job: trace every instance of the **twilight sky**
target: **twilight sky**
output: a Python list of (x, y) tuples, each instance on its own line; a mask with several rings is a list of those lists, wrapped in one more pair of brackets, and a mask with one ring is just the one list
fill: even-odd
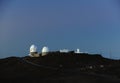
[(119, 0), (1, 0), (0, 3), (0, 58), (12, 56), (24, 56), (28, 55), (29, 51), (29, 48), (31, 44), (35, 44), (38, 48), (38, 52), (41, 52), (42, 47), (44, 46), (48, 46), (50, 50), (57, 50), (66, 48), (70, 50), (75, 50), (79, 47), (82, 52), (95, 53), (101, 53), (104, 57), (119, 58), (120, 60), (120, 4)]

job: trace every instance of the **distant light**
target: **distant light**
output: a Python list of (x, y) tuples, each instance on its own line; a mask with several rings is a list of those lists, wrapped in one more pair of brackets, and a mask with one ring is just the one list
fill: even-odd
[(93, 66), (89, 66), (90, 69), (93, 69)]
[(103, 66), (105, 65), (100, 65), (101, 68), (105, 67)]

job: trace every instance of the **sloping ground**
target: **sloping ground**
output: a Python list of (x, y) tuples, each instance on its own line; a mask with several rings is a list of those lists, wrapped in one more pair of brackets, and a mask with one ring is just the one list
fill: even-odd
[(2, 83), (6, 83), (4, 82), (10, 83), (23, 83), (27, 82), (32, 83), (46, 83), (50, 82), (55, 83), (93, 83), (120, 83), (120, 61), (118, 60), (112, 60), (104, 58), (100, 55), (81, 54), (67, 53), (52, 52), (45, 56), (42, 56), (38, 58), (24, 57), (23, 58), (17, 57), (11, 57), (3, 59), (0, 60), (0, 80), (3, 81)]

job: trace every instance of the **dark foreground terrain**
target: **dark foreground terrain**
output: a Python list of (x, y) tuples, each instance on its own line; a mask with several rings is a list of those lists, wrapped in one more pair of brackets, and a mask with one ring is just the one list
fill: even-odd
[(66, 53), (52, 52), (45, 56), (37, 57), (39, 58), (27, 57), (11, 57), (3, 59), (0, 59), (0, 82), (3, 83), (120, 83), (120, 61), (118, 60), (113, 60), (104, 58), (100, 55), (94, 54), (96, 55), (84, 54)]

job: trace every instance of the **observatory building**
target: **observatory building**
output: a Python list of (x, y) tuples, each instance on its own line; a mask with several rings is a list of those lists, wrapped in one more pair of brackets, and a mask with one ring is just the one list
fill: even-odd
[[(37, 46), (33, 45), (30, 46), (30, 51), (29, 56), (32, 57), (38, 57), (47, 55), (49, 52), (49, 48), (45, 46), (43, 47), (40, 54), (37, 52)], [(63, 53), (70, 53), (68, 52), (72, 53), (73, 52), (77, 54), (84, 53), (79, 51), (81, 50), (79, 49), (78, 49), (75, 51), (70, 51), (67, 49), (63, 49), (58, 52)]]
[(49, 50), (49, 48), (45, 46), (42, 48), (42, 56), (44, 56), (48, 54)]
[(30, 48), (30, 54), (28, 54), (32, 57), (39, 57), (39, 55), (37, 51), (37, 46), (33, 45), (31, 45)]
[(80, 52), (81, 54), (80, 49), (77, 49), (77, 50), (74, 52), (79, 54)]
[(60, 53), (68, 53), (70, 51), (67, 49), (64, 49), (60, 50)]

